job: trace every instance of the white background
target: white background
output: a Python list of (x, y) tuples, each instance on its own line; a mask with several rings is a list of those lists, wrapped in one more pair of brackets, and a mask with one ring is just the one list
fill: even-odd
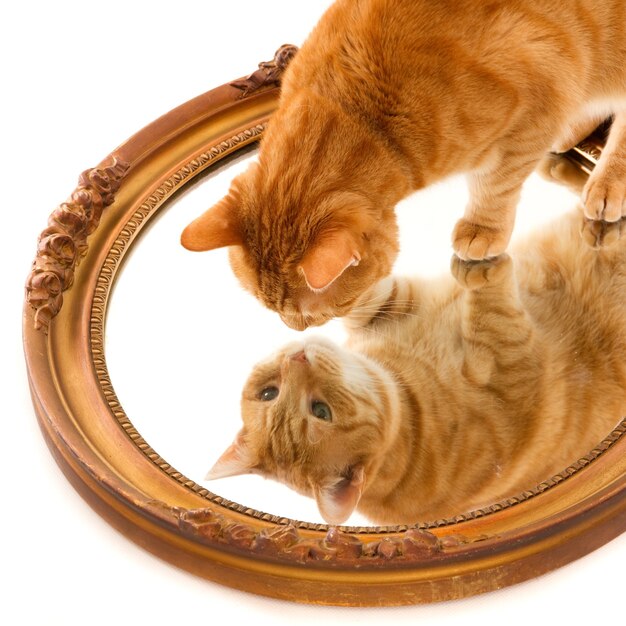
[(248, 618), (262, 624), (333, 623), (356, 620), (360, 623), (408, 623), (471, 624), (499, 619), (509, 624), (527, 624), (549, 615), (555, 623), (582, 622), (609, 616), (620, 597), (622, 560), (626, 557), (626, 537), (621, 537), (583, 559), (539, 579), (481, 597), (431, 606), (384, 609), (345, 609), (302, 606), (253, 596), (198, 579), (157, 559), (123, 537), (101, 520), (79, 497), (59, 471), (40, 435), (29, 396), (21, 344), (22, 289), (35, 251), (36, 238), (54, 207), (75, 187), (78, 173), (98, 162), (142, 126), (197, 94), (250, 72), (284, 42), (300, 44), (329, 2), (249, 1), (164, 3), (83, 3), (60, 0), (54, 3), (5, 3), (0, 10), (0, 58), (4, 87), (0, 106), (3, 207), (2, 251), (5, 285), (1, 302), (2, 415), (5, 425), (0, 444), (4, 473), (2, 500), (0, 567), (3, 575), (0, 623), (78, 624), (212, 622), (217, 612), (230, 621)]

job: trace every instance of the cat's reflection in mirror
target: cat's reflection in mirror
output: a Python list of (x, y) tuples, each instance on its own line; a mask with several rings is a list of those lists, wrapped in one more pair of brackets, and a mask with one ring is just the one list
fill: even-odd
[(492, 261), (466, 262), (453, 258), (451, 274), (431, 281), (395, 276), (375, 285), (345, 321), (350, 337), (343, 348), (315, 336), (284, 347), (254, 368), (242, 393), (243, 426), (234, 441), (214, 465), (208, 479), (251, 473), (278, 480), (316, 500), (322, 517), (330, 524), (345, 523), (355, 509), (377, 524), (402, 524), (453, 516), (530, 489), (584, 455), (608, 433), (626, 411), (626, 220), (600, 226), (586, 220), (578, 209), (520, 243), (511, 252)]

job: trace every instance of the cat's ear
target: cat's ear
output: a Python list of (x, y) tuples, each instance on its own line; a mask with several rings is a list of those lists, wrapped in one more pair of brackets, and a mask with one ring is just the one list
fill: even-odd
[(326, 289), (350, 267), (358, 265), (361, 257), (353, 235), (349, 229), (345, 227), (323, 235), (319, 241), (315, 242), (305, 254), (300, 264), (300, 268), (310, 289), (314, 291), (320, 291)]
[(237, 215), (237, 200), (235, 194), (231, 191), (228, 195), (207, 211), (188, 225), (181, 234), (181, 245), (190, 251), (205, 251), (233, 245), (242, 245), (242, 240)]
[(211, 480), (252, 473), (255, 464), (252, 455), (243, 435), (244, 431), (242, 429), (237, 435), (232, 443), (220, 457), (206, 475), (204, 480)]
[(319, 511), (327, 523), (331, 525), (338, 525), (344, 523), (350, 516), (356, 508), (360, 499), (365, 482), (365, 474), (362, 464), (352, 467), (347, 476), (342, 476), (332, 479), (322, 486), (314, 486), (314, 492)]

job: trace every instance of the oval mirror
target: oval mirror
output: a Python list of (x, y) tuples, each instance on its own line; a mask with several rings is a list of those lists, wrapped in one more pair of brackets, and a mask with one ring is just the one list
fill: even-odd
[[(294, 50), (283, 46), (272, 62), (261, 64), (254, 74), (199, 96), (144, 128), (94, 168), (82, 174), (75, 192), (52, 215), (42, 235), (28, 284), (24, 315), (25, 349), (35, 411), (57, 461), (81, 494), (112, 524), (156, 554), (205, 578), (257, 593), (308, 602), (361, 605), (402, 604), (459, 598), (519, 582), (565, 564), (599, 546), (624, 530), (626, 510), (623, 425), (615, 414), (616, 427), (562, 468), (524, 491), (444, 519), (425, 518), (404, 526), (370, 526), (366, 518), (355, 514), (344, 527), (326, 527), (313, 501), (293, 493), (282, 485), (250, 475), (206, 483), (203, 476), (240, 428), (239, 395), (252, 364), (297, 334), (238, 287), (223, 250), (197, 256), (179, 246), (181, 228), (223, 195), (232, 177), (247, 165), (276, 105), (281, 73)], [(409, 198), (398, 207), (402, 252), (393, 272), (434, 277), (449, 272), (449, 233), (467, 194), (463, 181), (453, 180)], [(576, 195), (535, 175), (526, 185), (515, 233), (520, 237), (575, 206)], [(588, 143), (569, 156), (582, 170), (591, 168), (598, 145)], [(321, 334), (341, 342), (346, 335), (340, 321), (306, 332)], [(441, 217), (424, 228), (424, 206), (442, 206)]]

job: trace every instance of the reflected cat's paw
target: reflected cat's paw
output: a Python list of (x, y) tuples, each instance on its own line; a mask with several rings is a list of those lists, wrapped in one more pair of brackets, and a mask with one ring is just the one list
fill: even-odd
[(611, 246), (622, 238), (626, 236), (626, 218), (623, 218), (616, 222), (609, 222), (597, 220), (583, 219), (580, 232), (582, 237), (586, 244), (595, 249), (605, 248)]
[(582, 197), (585, 216), (591, 220), (610, 222), (616, 222), (626, 216), (626, 167), (623, 163), (609, 162), (603, 167), (596, 169), (591, 175), (583, 191)]
[(564, 186), (577, 194), (581, 193), (588, 179), (588, 175), (581, 169), (566, 157), (559, 154), (547, 153), (537, 167), (536, 170), (542, 177), (550, 182), (556, 183)]
[(457, 255), (453, 255), (451, 262), (451, 272), (461, 287), (470, 290), (474, 290), (482, 288), (488, 285), (493, 285), (501, 283), (506, 280), (512, 275), (513, 267), (510, 257), (505, 253), (493, 259), (482, 261), (468, 261), (460, 259)]
[(454, 229), (453, 236), (453, 248), (457, 256), (464, 260), (471, 261), (479, 261), (493, 258), (505, 252), (508, 242), (508, 236), (504, 230), (489, 227), (474, 223), (462, 218), (457, 223)]

